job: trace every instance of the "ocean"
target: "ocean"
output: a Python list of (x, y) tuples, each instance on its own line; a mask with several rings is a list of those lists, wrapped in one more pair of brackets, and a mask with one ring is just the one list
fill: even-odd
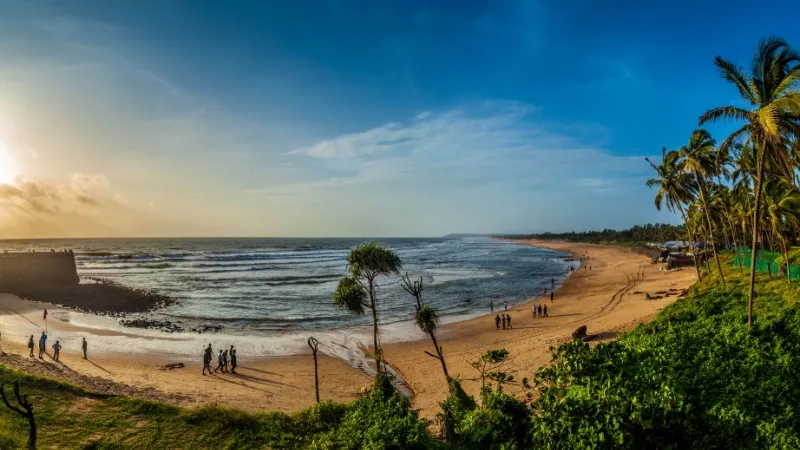
[[(334, 331), (331, 335), (352, 337), (358, 333), (346, 331), (362, 328), (371, 323), (371, 318), (355, 316), (333, 307), (332, 294), (339, 279), (347, 273), (346, 255), (351, 248), (370, 239), (185, 238), (181, 239), (85, 239), (0, 241), (1, 249), (44, 251), (70, 249), (74, 250), (79, 276), (109, 279), (130, 287), (150, 289), (171, 296), (177, 303), (157, 311), (128, 317), (143, 317), (180, 323), (185, 330), (204, 325), (222, 325), (221, 335), (242, 337), (269, 336), (276, 338), (268, 343), (259, 342), (256, 351), (268, 354), (285, 354), (301, 348), (307, 334)], [(424, 277), (423, 301), (438, 308), (445, 323), (489, 312), (490, 300), (500, 310), (504, 301), (514, 304), (537, 295), (555, 279), (558, 285), (565, 278), (569, 264), (579, 264), (559, 259), (563, 253), (486, 238), (460, 237), (456, 238), (398, 238), (373, 240), (397, 252), (403, 263), (403, 271), (413, 278)], [(384, 342), (408, 338), (415, 332), (409, 322), (414, 309), (414, 300), (401, 288), (399, 275), (380, 279), (378, 291)], [(99, 321), (74, 313), (70, 320), (77, 324), (118, 328), (107, 319)]]

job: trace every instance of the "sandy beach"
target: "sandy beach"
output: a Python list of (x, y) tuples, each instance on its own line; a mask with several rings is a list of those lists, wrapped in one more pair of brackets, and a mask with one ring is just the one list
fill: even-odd
[[(314, 403), (313, 362), (310, 353), (294, 356), (270, 358), (240, 355), (238, 374), (201, 376), (200, 347), (196, 356), (184, 352), (144, 352), (123, 348), (90, 349), (89, 360), (82, 359), (77, 342), (62, 350), (61, 362), (27, 357), (26, 340), (31, 333), (37, 341), (43, 325), (42, 311), (45, 306), (50, 311), (48, 350), (52, 355), (53, 336), (61, 333), (72, 336), (85, 333), (90, 341), (100, 333), (110, 333), (121, 342), (131, 340), (141, 345), (149, 339), (174, 340), (177, 348), (186, 343), (182, 337), (151, 336), (138, 330), (122, 331), (99, 331), (95, 328), (83, 328), (69, 320), (70, 314), (52, 305), (24, 301), (10, 294), (0, 294), (1, 364), (82, 385), (96, 391), (155, 399), (183, 406), (193, 406), (212, 403), (253, 411), (271, 410), (293, 412)], [(537, 368), (550, 362), (550, 347), (566, 340), (578, 326), (587, 325), (589, 333), (598, 335), (596, 342), (611, 339), (618, 333), (646, 321), (677, 298), (677, 292), (690, 286), (695, 280), (694, 270), (663, 271), (643, 256), (623, 248), (571, 243), (525, 241), (521, 243), (568, 252), (583, 260), (582, 265), (557, 291), (553, 303), (547, 298), (531, 299), (526, 303), (509, 307), (513, 330), (495, 330), (494, 317), (486, 300), (486, 314), (469, 320), (447, 324), (441, 327), (440, 339), (451, 376), (458, 376), (469, 393), (477, 394), (479, 384), (472, 380), (478, 373), (468, 363), (482, 352), (494, 348), (507, 348), (513, 358), (505, 367), (519, 379), (532, 376)], [(415, 405), (425, 417), (433, 418), (447, 390), (438, 362), (423, 352), (432, 350), (430, 340), (422, 340), (385, 344), (384, 352), (388, 363), (400, 373), (413, 391)], [(370, 381), (369, 376), (342, 359), (319, 355), (320, 398), (342, 401), (352, 400)], [(547, 303), (549, 319), (533, 319), (530, 306), (539, 303)], [(162, 365), (183, 362), (184, 368), (163, 371)], [(520, 386), (511, 384), (509, 392), (521, 392)], [(644, 301), (644, 292), (660, 298)], [(211, 334), (203, 337), (212, 342), (218, 340)], [(495, 304), (495, 313), (502, 311), (502, 305)]]

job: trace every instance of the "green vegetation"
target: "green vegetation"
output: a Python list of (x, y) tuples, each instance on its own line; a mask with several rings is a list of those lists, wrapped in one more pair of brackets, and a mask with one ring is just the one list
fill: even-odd
[(655, 224), (637, 225), (629, 229), (623, 230), (606, 229), (601, 231), (594, 231), (576, 232), (527, 234), (521, 235), (504, 235), (499, 237), (510, 239), (532, 239), (553, 240), (612, 245), (643, 245), (648, 243), (678, 240), (686, 240), (686, 230), (684, 226), (657, 223)]
[(341, 279), (334, 292), (333, 299), (336, 307), (347, 310), (353, 314), (364, 315), (366, 310), (371, 311), (373, 322), (373, 346), (377, 373), (382, 372), (382, 356), (379, 338), (380, 315), (378, 309), (378, 300), (376, 292), (376, 281), (378, 277), (399, 273), (402, 266), (400, 259), (395, 253), (373, 242), (362, 244), (350, 251), (348, 258), (348, 266), (349, 274)]

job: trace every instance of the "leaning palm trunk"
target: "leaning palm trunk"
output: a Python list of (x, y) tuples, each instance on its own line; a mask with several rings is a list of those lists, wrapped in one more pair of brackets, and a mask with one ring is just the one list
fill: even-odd
[(784, 265), (786, 272), (788, 282), (791, 282), (791, 272), (790, 268), (787, 248), (786, 243), (782, 236), (781, 237), (781, 242), (783, 251), (784, 261)]
[(751, 259), (749, 279), (748, 302), (748, 319), (747, 324), (749, 329), (752, 325), (752, 319), (754, 295), (755, 273), (755, 267), (757, 255), (758, 227), (758, 219), (760, 206), (763, 174), (763, 156), (765, 149), (766, 143), (764, 142), (761, 147), (761, 151), (757, 156), (756, 181), (756, 186), (754, 198), (752, 225), (752, 236)]
[(689, 237), (690, 241), (690, 245), (692, 252), (694, 263), (696, 270), (698, 281), (702, 281), (702, 279), (697, 258), (697, 253), (694, 247), (694, 234), (693, 234), (686, 215), (679, 201), (677, 204), (687, 230)]
[(701, 178), (696, 175), (697, 182), (699, 187), (707, 224), (709, 237), (711, 240), (712, 250), (718, 269), (723, 288), (725, 290), (726, 285), (723, 272), (721, 267), (721, 263), (717, 253), (711, 220), (706, 199), (705, 184)]

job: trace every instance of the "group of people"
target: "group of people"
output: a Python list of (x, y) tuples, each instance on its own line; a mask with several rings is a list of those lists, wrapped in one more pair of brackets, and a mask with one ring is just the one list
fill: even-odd
[[(506, 300), (503, 304), (504, 308), (504, 312), (508, 310), (508, 303)], [(490, 312), (493, 312), (494, 310), (494, 303), (492, 302), (491, 301), (489, 305), (490, 307)]]
[(532, 305), (532, 314), (533, 318), (543, 318), (548, 317), (548, 313), (546, 304), (544, 305), (540, 304), (538, 305)]
[[(236, 351), (233, 345), (231, 345), (229, 350), (219, 350), (217, 360), (218, 364), (216, 368), (212, 370), (211, 366), (213, 359), (213, 353), (212, 344), (209, 344), (207, 348), (205, 349), (203, 357), (203, 368), (202, 375), (206, 376), (206, 370), (208, 370), (210, 374), (220, 371), (223, 373), (229, 372), (236, 375), (237, 359)], [(230, 363), (230, 370), (227, 369)]]
[(495, 318), (496, 325), (496, 329), (501, 329), (501, 323), (502, 325), (502, 329), (512, 329), (511, 320), (511, 316), (507, 314), (498, 314)]
[[(45, 353), (46, 355), (46, 345), (48, 337), (45, 331), (43, 331), (38, 342), (38, 358), (42, 360)], [(60, 352), (63, 347), (58, 339), (52, 346), (54, 352), (52, 358), (56, 361), (60, 361)], [(31, 334), (27, 345), (30, 352), (28, 357), (34, 357), (34, 336)], [(88, 343), (84, 337), (82, 340), (82, 348), (84, 360), (87, 358)]]

